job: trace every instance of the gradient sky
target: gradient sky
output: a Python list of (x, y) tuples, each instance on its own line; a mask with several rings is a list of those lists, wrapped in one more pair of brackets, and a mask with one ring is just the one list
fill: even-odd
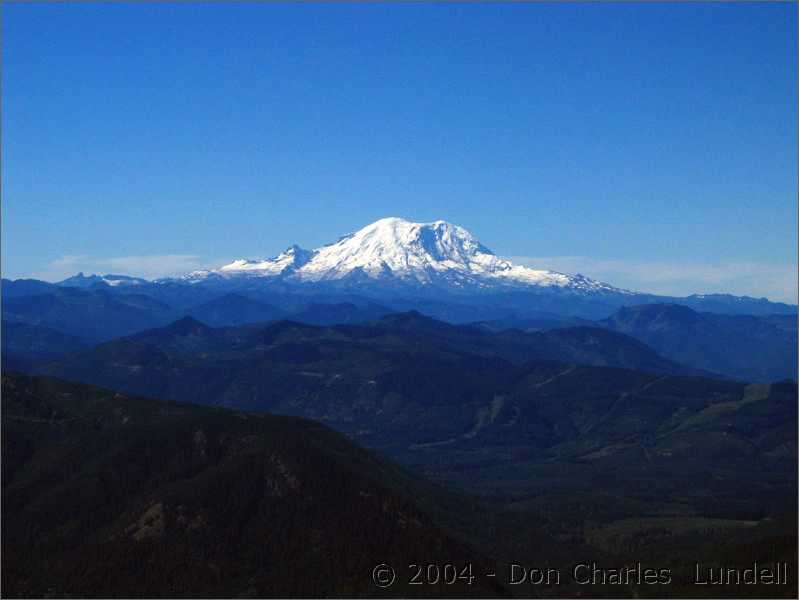
[(536, 266), (581, 273), (642, 291), (683, 294), (722, 291), (796, 301), (797, 189), (796, 4), (366, 4), (16, 4), (2, 3), (2, 234), (3, 276), (57, 279), (80, 270), (160, 276), (243, 257), (272, 256), (292, 243), (314, 248), (386, 215), (424, 221), (442, 218), (466, 227), (493, 251)]

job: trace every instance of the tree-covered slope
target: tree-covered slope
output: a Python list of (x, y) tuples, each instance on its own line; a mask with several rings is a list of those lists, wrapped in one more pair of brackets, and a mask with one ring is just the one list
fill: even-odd
[[(384, 591), (372, 584), (371, 571), (378, 563), (401, 565), (416, 561), (481, 562), (477, 554), (434, 523), (413, 495), (430, 489), (389, 463), (374, 457), (323, 425), (296, 418), (236, 412), (129, 397), (108, 390), (46, 378), (4, 374), (2, 383), (3, 499), (2, 583), (5, 596), (158, 597), (189, 596), (376, 596)], [(424, 595), (503, 595), (490, 581), (410, 589), (402, 579), (384, 593)]]

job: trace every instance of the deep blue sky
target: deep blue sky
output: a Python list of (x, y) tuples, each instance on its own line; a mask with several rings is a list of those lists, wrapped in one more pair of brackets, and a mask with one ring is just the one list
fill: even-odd
[(616, 284), (663, 292), (729, 291), (795, 300), (797, 169), (796, 4), (355, 4), (351, 5), (195, 4), (3, 4), (2, 56), (3, 276), (56, 277), (75, 270), (137, 271), (148, 276), (233, 258), (271, 256), (293, 242), (313, 248), (386, 215), (424, 221), (441, 218), (463, 225), (499, 254), (530, 259), (539, 266), (581, 271)]

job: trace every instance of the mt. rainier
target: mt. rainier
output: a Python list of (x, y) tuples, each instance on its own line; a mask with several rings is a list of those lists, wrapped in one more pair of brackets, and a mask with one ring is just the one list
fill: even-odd
[(387, 310), (400, 311), (417, 310), (429, 316), (453, 322), (486, 321), (510, 317), (548, 319), (558, 316), (605, 320), (623, 306), (664, 303), (678, 304), (702, 311), (741, 315), (796, 314), (796, 306), (771, 302), (766, 299), (715, 294), (674, 297), (624, 290), (586, 277), (517, 265), (493, 253), (464, 228), (441, 220), (428, 223), (417, 223), (398, 218), (383, 218), (326, 246), (308, 251), (294, 244), (274, 258), (254, 260), (236, 260), (217, 269), (195, 271), (183, 276), (152, 281), (120, 275), (78, 275), (57, 283), (4, 280), (3, 293), (21, 295), (78, 287), (88, 292), (101, 291), (103, 303), (109, 294), (140, 303), (146, 295), (177, 311), (197, 307), (208, 308), (208, 303), (224, 304), (223, 298), (244, 298), (291, 312), (301, 311), (310, 304), (339, 304), (339, 310), (366, 309), (369, 314)]
[(472, 289), (488, 290), (545, 288), (576, 292), (602, 292), (627, 294), (631, 293), (580, 275), (573, 276), (516, 265), (495, 255), (464, 228), (444, 221), (417, 223), (398, 218), (384, 218), (340, 239), (334, 243), (309, 252), (294, 245), (275, 258), (262, 260), (237, 260), (216, 270), (195, 272), (184, 278), (195, 283), (210, 278), (258, 277), (290, 283), (368, 284), (375, 283), (417, 287), (422, 286), (442, 287), (452, 291)]

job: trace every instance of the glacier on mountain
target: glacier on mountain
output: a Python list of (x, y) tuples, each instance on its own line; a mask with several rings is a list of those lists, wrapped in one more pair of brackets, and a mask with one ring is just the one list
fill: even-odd
[(196, 271), (183, 277), (188, 282), (199, 282), (209, 278), (256, 277), (300, 283), (335, 282), (357, 277), (360, 281), (387, 281), (417, 285), (444, 285), (448, 287), (511, 288), (545, 287), (590, 292), (632, 293), (580, 275), (571, 275), (518, 265), (495, 255), (464, 228), (441, 220), (428, 223), (418, 223), (394, 217), (379, 220), (330, 244), (312, 251), (305, 250), (295, 245), (273, 258), (257, 260), (236, 260), (215, 270)]

